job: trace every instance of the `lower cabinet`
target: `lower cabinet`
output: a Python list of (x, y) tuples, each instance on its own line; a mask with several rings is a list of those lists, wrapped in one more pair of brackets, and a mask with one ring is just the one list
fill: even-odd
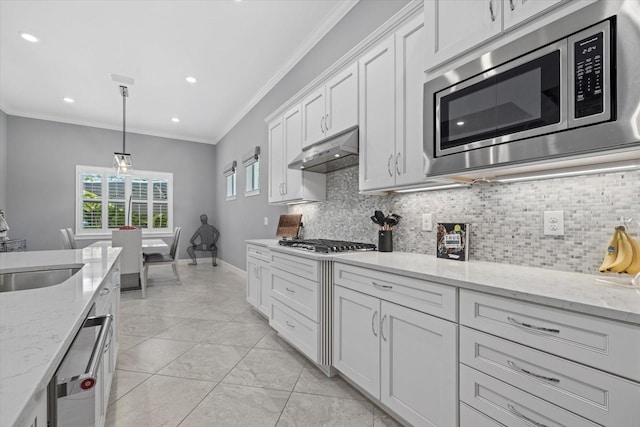
[(253, 245), (247, 245), (247, 301), (265, 316), (269, 317), (271, 309), (270, 286), (270, 273), (269, 250)]
[(353, 382), (413, 425), (418, 426), (457, 426), (457, 324), (368, 295), (339, 286), (334, 287), (334, 307), (333, 360), (334, 366)]

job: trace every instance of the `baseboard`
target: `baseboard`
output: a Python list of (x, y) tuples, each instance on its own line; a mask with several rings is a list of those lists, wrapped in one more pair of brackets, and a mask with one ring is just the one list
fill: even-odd
[[(217, 262), (218, 266), (229, 269), (233, 271), (246, 277), (247, 275), (246, 271), (239, 268), (234, 265), (224, 261), (219, 258), (218, 257)], [(198, 264), (206, 264), (211, 265), (211, 257), (204, 257), (202, 258), (197, 258)], [(179, 259), (178, 262), (179, 265), (188, 265), (191, 261), (191, 259)]]
[(247, 273), (246, 271), (239, 268), (234, 265), (224, 261), (220, 259), (219, 258), (217, 262), (219, 265), (221, 264), (225, 267), (230, 269), (234, 271), (239, 274), (241, 274), (246, 277)]

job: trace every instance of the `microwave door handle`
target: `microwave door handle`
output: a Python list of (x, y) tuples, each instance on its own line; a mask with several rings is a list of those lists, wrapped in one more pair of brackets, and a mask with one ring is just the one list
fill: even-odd
[(92, 350), (91, 356), (86, 372), (68, 379), (57, 385), (57, 397), (63, 397), (81, 392), (93, 388), (97, 379), (99, 365), (103, 355), (109, 334), (109, 332), (112, 328), (113, 317), (110, 313), (102, 316), (88, 317), (82, 327), (90, 327), (101, 326), (99, 334)]

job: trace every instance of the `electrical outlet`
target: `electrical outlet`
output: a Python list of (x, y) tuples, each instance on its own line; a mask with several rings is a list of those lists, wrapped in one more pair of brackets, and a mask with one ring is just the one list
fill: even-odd
[(422, 216), (422, 231), (433, 231), (433, 214), (431, 213), (423, 213)]
[(564, 235), (564, 215), (563, 211), (545, 211), (543, 225), (544, 235), (553, 235), (560, 236)]
[(264, 217), (264, 225), (267, 226), (268, 224), (268, 217)]

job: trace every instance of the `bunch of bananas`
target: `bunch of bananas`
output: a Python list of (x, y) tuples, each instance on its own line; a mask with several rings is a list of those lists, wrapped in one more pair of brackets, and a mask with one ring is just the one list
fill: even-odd
[(610, 272), (625, 273), (634, 275), (640, 272), (640, 243), (635, 239), (627, 234), (624, 226), (618, 226), (608, 244), (603, 262), (599, 269), (600, 272)]

